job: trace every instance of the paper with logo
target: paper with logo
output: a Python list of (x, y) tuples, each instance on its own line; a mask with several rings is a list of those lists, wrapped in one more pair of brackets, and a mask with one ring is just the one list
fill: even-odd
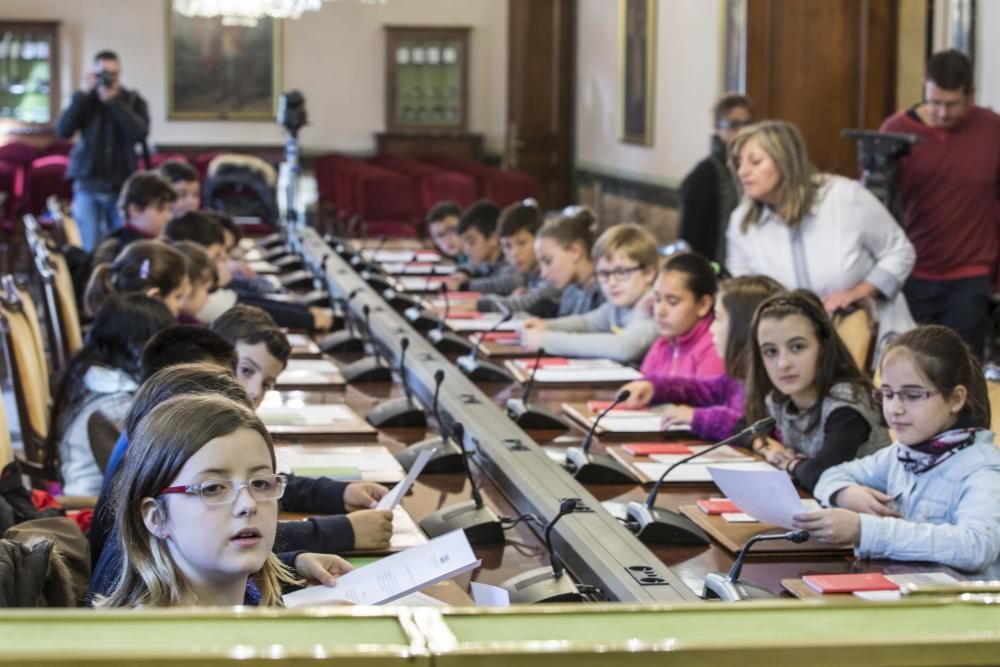
[(476, 557), (463, 530), (459, 529), (438, 537), (424, 544), (386, 557), (341, 576), (334, 587), (314, 586), (283, 596), (286, 607), (293, 608), (347, 601), (357, 605), (379, 605), (391, 602), (443, 580), (449, 579), (478, 567), (482, 563)]

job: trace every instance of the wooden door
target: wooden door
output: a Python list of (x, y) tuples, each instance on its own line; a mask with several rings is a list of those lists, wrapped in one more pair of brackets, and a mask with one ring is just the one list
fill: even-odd
[(894, 112), (897, 0), (747, 0), (747, 93), (754, 101), (758, 117), (792, 121), (802, 130), (812, 162), (821, 170), (856, 176), (859, 172), (854, 142), (842, 139), (839, 133), (846, 128), (877, 129), (882, 120)]
[(572, 148), (574, 50), (573, 41), (576, 0), (509, 0), (508, 75), (508, 120), (507, 145), (504, 154), (505, 165), (535, 177), (539, 184), (541, 205), (549, 209), (562, 207), (570, 203)]

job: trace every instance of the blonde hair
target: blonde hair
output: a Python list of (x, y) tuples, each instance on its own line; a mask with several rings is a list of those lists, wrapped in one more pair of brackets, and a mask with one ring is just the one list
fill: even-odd
[[(809, 160), (805, 144), (800, 132), (794, 124), (778, 120), (768, 120), (743, 128), (734, 138), (730, 148), (731, 168), (735, 174), (739, 171), (741, 152), (747, 142), (753, 140), (771, 157), (781, 177), (778, 187), (779, 204), (776, 210), (788, 226), (795, 229), (810, 211), (816, 199), (819, 181), (816, 171)], [(750, 226), (759, 222), (763, 212), (764, 203), (751, 199), (751, 206), (740, 224), (741, 233), (746, 233)]]
[[(96, 598), (94, 607), (178, 606), (187, 587), (184, 577), (171, 556), (165, 542), (150, 532), (143, 519), (141, 506), (144, 498), (156, 498), (176, 477), (186, 462), (208, 442), (243, 428), (253, 430), (263, 438), (270, 454), (272, 470), (275, 464), (273, 445), (269, 432), (250, 408), (219, 395), (176, 395), (153, 408), (138, 424), (120, 468), (115, 476), (110, 494), (118, 543), (123, 555), (120, 569), (107, 596)], [(281, 582), (294, 583), (295, 579), (273, 553), (269, 553), (261, 569), (250, 577), (260, 590), (260, 606), (281, 606)], [(166, 506), (162, 503), (159, 510), (166, 513)]]
[(655, 237), (640, 225), (632, 223), (614, 225), (602, 233), (593, 246), (592, 255), (595, 260), (602, 258), (611, 260), (616, 253), (621, 252), (627, 257), (644, 267), (652, 267), (657, 268), (659, 263), (659, 256)]

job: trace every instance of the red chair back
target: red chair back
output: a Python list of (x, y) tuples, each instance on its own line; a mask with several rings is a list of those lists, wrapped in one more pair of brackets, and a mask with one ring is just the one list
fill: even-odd
[(26, 195), (25, 199), (27, 212), (37, 215), (41, 215), (47, 211), (46, 199), (51, 195), (56, 195), (61, 199), (72, 200), (72, 184), (64, 178), (69, 164), (69, 158), (64, 155), (50, 155), (45, 157), (40, 157), (32, 162), (27, 172)]

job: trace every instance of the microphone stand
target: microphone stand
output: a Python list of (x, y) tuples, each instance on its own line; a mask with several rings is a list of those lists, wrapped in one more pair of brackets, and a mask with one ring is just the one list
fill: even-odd
[(743, 581), (740, 576), (745, 559), (751, 547), (759, 542), (770, 541), (787, 540), (797, 544), (806, 542), (809, 538), (809, 533), (805, 530), (799, 530), (776, 534), (763, 534), (754, 536), (747, 541), (740, 551), (728, 573), (715, 572), (709, 573), (706, 577), (704, 590), (702, 595), (704, 599), (720, 599), (727, 602), (736, 602), (745, 600), (764, 599), (777, 597), (763, 587)]
[(470, 543), (477, 544), (504, 542), (505, 538), (502, 524), (498, 516), (484, 503), (469, 464), (467, 451), (464, 444), (464, 426), (457, 422), (452, 426), (451, 438), (458, 444), (462, 451), (462, 462), (471, 487), (472, 500), (442, 508), (421, 520), (419, 526), (431, 539), (457, 529), (463, 529)]
[(507, 309), (505, 314), (488, 330), (481, 333), (478, 337), (471, 352), (455, 360), (458, 366), (473, 382), (502, 382), (511, 383), (516, 380), (509, 371), (495, 363), (480, 359), (481, 345), (487, 335), (495, 331), (502, 325), (512, 319), (513, 313)]
[(460, 336), (446, 328), (446, 323), (450, 310), (450, 303), (447, 293), (447, 285), (442, 283), (440, 291), (445, 304), (444, 314), (438, 319), (437, 326), (428, 332), (428, 338), (438, 351), (445, 353), (454, 353), (465, 354), (473, 352), (475, 348), (469, 338)]
[[(420, 332), (425, 333), (433, 329), (439, 323), (436, 319), (424, 314), (424, 307), (420, 299), (403, 294), (394, 289), (390, 289), (383, 293), (383, 297), (389, 301), (390, 305), (410, 321), (411, 325)], [(436, 269), (433, 265), (426, 279), (425, 288), (429, 286), (432, 279), (436, 273)]]
[(644, 503), (629, 502), (627, 508), (627, 517), (630, 527), (641, 541), (646, 542), (676, 544), (703, 545), (709, 543), (709, 536), (689, 518), (676, 512), (655, 506), (658, 493), (668, 474), (681, 465), (722, 447), (754, 436), (767, 431), (774, 427), (774, 419), (769, 417), (758, 421), (738, 433), (703, 450), (688, 456), (668, 466), (651, 489)]
[(405, 395), (381, 403), (367, 413), (366, 420), (377, 428), (390, 427), (427, 427), (426, 413), (420, 406), (413, 401), (412, 392), (408, 383), (408, 377), (405, 359), (410, 342), (408, 337), (403, 336), (400, 341), (401, 351), (398, 369), (400, 379)]
[(558, 513), (545, 527), (544, 536), (546, 547), (550, 556), (551, 566), (536, 568), (515, 576), (503, 582), (500, 586), (508, 591), (512, 604), (526, 604), (568, 602), (579, 602), (587, 599), (570, 577), (566, 575), (563, 565), (552, 545), (551, 534), (557, 522), (563, 517), (574, 512), (578, 502), (575, 497), (561, 500)]
[(372, 348), (372, 355), (363, 357), (345, 366), (341, 370), (343, 376), (347, 382), (389, 382), (392, 378), (391, 369), (386, 365), (382, 364), (378, 345), (373, 336), (370, 321), (370, 308), (368, 304), (364, 304), (362, 308), (365, 322), (366, 337)]
[(539, 348), (536, 353), (531, 374), (525, 384), (519, 398), (509, 398), (506, 403), (507, 414), (520, 428), (531, 429), (569, 430), (569, 425), (558, 415), (542, 407), (537, 406), (529, 407), (528, 398), (530, 394), (541, 359), (544, 354), (544, 348)]
[(364, 339), (358, 335), (355, 329), (355, 323), (350, 313), (349, 306), (351, 300), (358, 294), (359, 290), (355, 289), (350, 292), (346, 298), (333, 297), (343, 313), (344, 325), (342, 330), (327, 335), (317, 343), (322, 352), (328, 354), (357, 354), (364, 353)]
[(462, 450), (446, 437), (446, 426), (438, 409), (440, 389), (445, 378), (445, 371), (440, 369), (435, 372), (435, 388), (431, 407), (431, 411), (436, 419), (439, 436), (426, 439), (412, 444), (396, 454), (396, 458), (404, 468), (408, 471), (422, 451), (429, 450), (433, 452), (424, 469), (428, 473), (451, 473), (463, 471)]
[(615, 399), (594, 421), (586, 436), (579, 447), (571, 447), (566, 450), (566, 467), (580, 483), (627, 484), (638, 484), (639, 480), (625, 465), (607, 454), (590, 453), (590, 449), (596, 429), (601, 420), (617, 405), (627, 400), (630, 395), (629, 390), (622, 390)]

